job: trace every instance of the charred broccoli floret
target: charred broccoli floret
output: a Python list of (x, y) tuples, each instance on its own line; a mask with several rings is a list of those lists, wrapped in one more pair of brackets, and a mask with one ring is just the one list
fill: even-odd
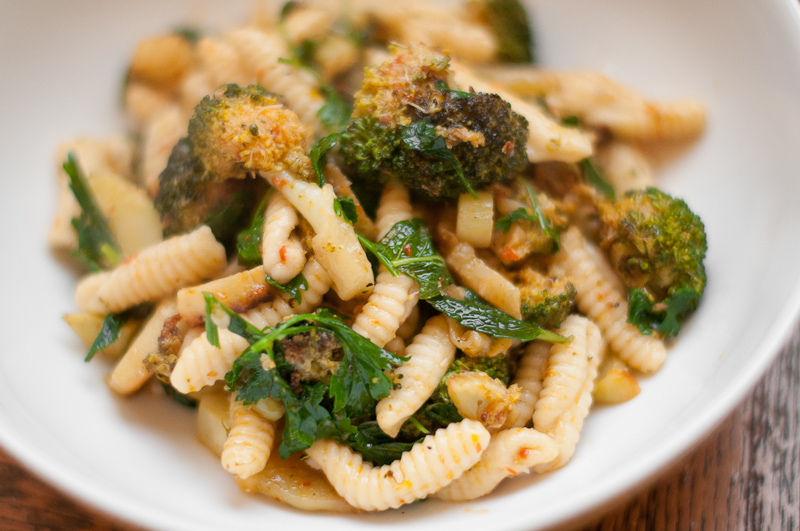
[(351, 123), (342, 135), (340, 151), (348, 168), (368, 183), (378, 187), (390, 178), (397, 178), (412, 190), (434, 199), (455, 197), (466, 191), (482, 188), (490, 184), (507, 182), (512, 173), (526, 166), (527, 121), (512, 110), (509, 104), (496, 95), (449, 90), (447, 85), (449, 57), (418, 46), (397, 53), (393, 60), (367, 70), (361, 91), (357, 94)]
[(313, 330), (309, 332), (295, 335), (280, 341), (285, 360), (294, 367), (291, 377), (291, 383), (295, 385), (301, 381), (322, 381), (328, 383), (332, 375), (337, 371), (343, 357), (343, 350), (333, 333), (319, 330)]
[(189, 124), (187, 137), (179, 141), (173, 149), (166, 167), (159, 177), (159, 192), (154, 202), (161, 215), (166, 235), (184, 232), (203, 222), (211, 215), (226, 206), (237, 191), (250, 189), (248, 184), (237, 184), (233, 179), (242, 180), (255, 170), (273, 167), (279, 160), (297, 172), (308, 173), (309, 169), (303, 150), (306, 131), (295, 115), (282, 106), (278, 97), (257, 85), (242, 87), (232, 84), (221, 87), (215, 94), (205, 97), (197, 107)]
[(571, 312), (574, 307), (574, 303), (577, 292), (575, 286), (565, 278), (557, 278), (547, 277), (527, 267), (518, 273), (518, 279), (520, 283), (521, 297), (521, 311), (524, 318), (546, 329), (556, 329)]
[(682, 320), (696, 309), (706, 284), (704, 261), (707, 249), (706, 233), (702, 222), (683, 201), (652, 187), (645, 190), (631, 191), (614, 203), (600, 204), (603, 233), (601, 244), (628, 289), (629, 320), (645, 332), (656, 330), (668, 336), (677, 334)]

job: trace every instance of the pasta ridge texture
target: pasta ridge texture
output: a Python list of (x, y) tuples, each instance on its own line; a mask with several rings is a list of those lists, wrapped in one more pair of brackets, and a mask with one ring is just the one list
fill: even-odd
[(436, 498), (449, 501), (467, 501), (489, 494), (503, 479), (523, 473), (528, 473), (532, 467), (552, 461), (558, 454), (556, 443), (548, 436), (534, 429), (528, 428), (512, 428), (493, 435), (489, 445), (477, 464), (433, 496)]
[(550, 348), (549, 362), (541, 390), (533, 414), (533, 423), (536, 428), (544, 431), (550, 428), (564, 412), (577, 402), (577, 398), (588, 375), (589, 353), (587, 346), (587, 324), (586, 319), (572, 314), (562, 324), (559, 332), (561, 336), (571, 338), (570, 342), (563, 344), (555, 344)]
[(394, 508), (428, 496), (460, 477), (463, 473), (477, 463), (490, 441), (490, 434), (479, 422), (467, 419), (450, 425), (427, 437), (391, 464), (378, 467), (363, 461), (362, 456), (341, 443), (326, 439), (316, 441), (306, 452), (321, 468), (337, 492), (356, 508), (372, 511)]
[(597, 263), (602, 257), (585, 249), (589, 244), (574, 226), (562, 234), (561, 251), (556, 254), (551, 272), (558, 276), (569, 276), (577, 291), (576, 301), (579, 309), (599, 326), (611, 350), (621, 359), (634, 368), (644, 372), (653, 372), (661, 366), (666, 357), (666, 349), (662, 340), (654, 336), (643, 335), (635, 326), (627, 322), (628, 306), (626, 298), (616, 287), (613, 281), (604, 277), (602, 266)]
[(376, 410), (378, 424), (384, 432), (393, 437), (397, 435), (403, 423), (429, 398), (455, 358), (455, 348), (450, 341), (448, 325), (445, 316), (438, 315), (429, 319), (420, 333), (415, 336), (411, 344), (406, 347), (405, 354), (410, 359), (392, 371), (393, 380), (399, 382), (399, 387), (391, 390), (389, 395), (378, 402)]
[(410, 312), (409, 300), (416, 302), (418, 295), (418, 288), (416, 282), (411, 278), (402, 274), (395, 276), (381, 265), (373, 291), (368, 300), (356, 317), (352, 329), (375, 344), (382, 347), (394, 338), (397, 330)]
[(154, 301), (171, 294), (181, 288), (197, 284), (207, 277), (211, 277), (226, 267), (226, 256), (224, 247), (216, 241), (210, 228), (204, 225), (191, 233), (171, 238), (148, 248), (117, 267), (98, 291), (98, 296), (109, 313), (116, 313), (143, 302)]
[(245, 479), (263, 470), (271, 453), (275, 437), (275, 424), (265, 418), (250, 406), (236, 405), (230, 413), (232, 424), (220, 458), (222, 466), (227, 470), (241, 479)]
[(518, 361), (518, 366), (512, 384), (516, 384), (520, 390), (520, 399), (512, 406), (512, 410), (509, 414), (507, 427), (521, 427), (526, 425), (532, 418), (535, 405), (541, 392), (550, 354), (551, 344), (543, 341), (533, 341), (527, 345), (523, 354)]
[(281, 193), (275, 190), (269, 199), (266, 208), (262, 239), (262, 255), (264, 270), (271, 278), (280, 284), (285, 284), (301, 272), (306, 262), (304, 250), (299, 241), (290, 237), (298, 222), (297, 212)]

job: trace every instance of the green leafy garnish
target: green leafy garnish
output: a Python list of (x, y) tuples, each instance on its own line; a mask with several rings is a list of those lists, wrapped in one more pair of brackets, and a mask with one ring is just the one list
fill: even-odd
[(353, 199), (349, 197), (335, 197), (333, 205), (335, 214), (343, 219), (352, 225), (357, 222), (358, 219), (357, 208)]
[(320, 87), (327, 102), (319, 109), (317, 115), (322, 123), (328, 130), (336, 131), (348, 126), (352, 112), (352, 108), (332, 86), (327, 83), (321, 82)]
[(302, 300), (302, 291), (308, 291), (308, 281), (301, 272), (285, 284), (280, 284), (270, 277), (265, 274), (265, 278), (266, 282), (281, 291), (290, 295), (295, 302), (299, 304)]
[(594, 187), (610, 200), (614, 200), (616, 196), (616, 193), (613, 187), (601, 174), (595, 165), (591, 158), (582, 159), (579, 163), (583, 178), (586, 183)]
[(578, 117), (574, 115), (570, 115), (565, 117), (561, 119), (561, 125), (563, 125), (569, 127), (578, 127), (579, 125), (579, 121)]
[(237, 250), (239, 263), (246, 267), (254, 267), (262, 263), (262, 240), (265, 221), (266, 206), (270, 195), (268, 192), (264, 197), (256, 209), (249, 227), (238, 233), (237, 240)]
[(427, 299), (441, 294), (443, 289), (452, 282), (444, 260), (436, 251), (428, 228), (424, 221), (417, 218), (397, 222), (378, 243), (371, 242), (359, 236), (362, 245), (380, 261), (394, 276), (404, 274), (414, 279), (418, 284), (420, 289), (419, 294), (420, 299)]
[(436, 81), (435, 88), (442, 92), (448, 92), (453, 99), (461, 99), (470, 97), (475, 95), (474, 93), (450, 89), (446, 82), (443, 80)]
[(532, 224), (538, 224), (544, 234), (554, 242), (552, 252), (558, 252), (560, 244), (560, 232), (552, 226), (548, 218), (544, 215), (534, 191), (530, 184), (526, 181), (524, 184), (532, 206), (533, 215), (525, 208), (521, 207), (512, 212), (508, 215), (498, 219), (495, 225), (495, 229), (508, 232), (514, 222), (521, 221), (526, 221)]
[[(377, 466), (381, 466), (385, 464), (389, 464), (401, 457), (403, 453), (410, 450), (417, 441), (407, 442), (399, 442), (387, 436), (375, 421), (368, 421), (359, 424), (357, 427), (357, 432), (347, 439), (346, 441), (353, 449), (361, 454), (364, 459), (372, 462)], [(423, 433), (428, 431), (423, 429)]]
[(628, 322), (635, 325), (644, 335), (651, 335), (654, 330), (662, 334), (666, 337), (676, 336), (680, 332), (682, 319), (690, 313), (696, 305), (698, 292), (689, 287), (681, 287), (670, 296), (659, 303), (655, 303), (653, 298), (644, 290), (640, 288), (629, 288), (628, 293), (628, 301), (629, 307)]
[(436, 129), (429, 121), (422, 119), (405, 126), (400, 127), (400, 133), (401, 141), (409, 148), (420, 152), (428, 156), (448, 162), (455, 171), (459, 179), (467, 192), (477, 199), (477, 195), (475, 191), (467, 181), (462, 166), (458, 160), (447, 146), (444, 138), (436, 134)]
[(428, 301), (435, 309), (453, 319), (466, 328), (497, 337), (515, 339), (525, 342), (537, 339), (559, 343), (567, 342), (567, 339), (528, 322), (517, 319), (487, 303), (471, 290), (466, 290), (466, 294), (463, 300), (441, 295), (433, 298)]
[(125, 320), (121, 315), (108, 314), (104, 320), (100, 331), (91, 346), (84, 360), (85, 362), (89, 362), (94, 356), (98, 352), (108, 347), (119, 339), (120, 332)]
[(318, 179), (318, 184), (320, 187), (325, 184), (324, 173), (327, 161), (327, 152), (334, 147), (335, 147), (342, 137), (341, 133), (335, 132), (321, 138), (311, 149), (309, 157)]
[(180, 36), (188, 42), (193, 44), (200, 40), (202, 36), (202, 32), (200, 29), (187, 26), (174, 29), (173, 33)]
[[(273, 328), (258, 329), (221, 303), (212, 294), (204, 293), (206, 304), (206, 325), (209, 341), (219, 335), (211, 315), (215, 308), (220, 308), (231, 317), (229, 330), (246, 338), (250, 345), (235, 362), (225, 378), (229, 390), (237, 393), (237, 399), (247, 404), (269, 397), (281, 400), (286, 410), (286, 420), (280, 452), (283, 457), (307, 448), (317, 439), (332, 437), (345, 441), (356, 431), (350, 419), (372, 415), (378, 400), (388, 396), (393, 384), (385, 372), (407, 360), (377, 346), (348, 327), (341, 316), (330, 310), (323, 308), (312, 314), (297, 315)], [(328, 386), (320, 382), (313, 385), (305, 385), (296, 395), (284, 376), (293, 368), (282, 356), (281, 340), (295, 335), (320, 331), (331, 332), (342, 348), (343, 357)], [(333, 402), (327, 409), (322, 403), (328, 398)]]
[(67, 156), (67, 160), (63, 163), (63, 168), (69, 179), (69, 185), (81, 209), (81, 216), (72, 219), (72, 224), (78, 234), (78, 249), (74, 251), (73, 256), (88, 266), (93, 271), (98, 271), (115, 267), (121, 262), (121, 252), (115, 238), (110, 229), (104, 216), (97, 205), (88, 186), (84, 176), (77, 163), (74, 152), (70, 152)]
[(482, 13), (497, 39), (498, 49), (496, 56), (497, 61), (511, 63), (533, 63), (535, 58), (533, 37), (526, 10), (519, 0), (482, 0)]

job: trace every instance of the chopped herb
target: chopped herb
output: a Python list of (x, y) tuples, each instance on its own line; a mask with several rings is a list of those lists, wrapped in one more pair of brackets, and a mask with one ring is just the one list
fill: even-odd
[(530, 223), (536, 223), (535, 219), (525, 207), (519, 207), (508, 215), (498, 219), (495, 223), (495, 229), (505, 233), (509, 231), (513, 223), (520, 221), (527, 221)]
[(196, 43), (200, 39), (202, 35), (202, 31), (196, 28), (186, 26), (175, 29), (173, 33), (180, 36), (190, 43), (192, 44)]
[(435, 87), (438, 90), (442, 92), (448, 92), (453, 99), (461, 99), (470, 97), (475, 95), (474, 93), (470, 92), (461, 91), (449, 88), (447, 84), (444, 80), (440, 80), (436, 82)]
[(473, 197), (477, 199), (477, 195), (475, 191), (467, 181), (462, 166), (458, 160), (447, 146), (444, 138), (436, 133), (436, 129), (427, 119), (422, 119), (405, 126), (400, 127), (400, 134), (402, 142), (409, 148), (420, 152), (428, 156), (448, 162), (456, 172), (466, 191), (470, 193)]
[(189, 396), (178, 391), (168, 383), (159, 379), (158, 381), (167, 396), (180, 405), (193, 409), (197, 408), (198, 402), (197, 400)]
[(77, 163), (74, 152), (70, 152), (67, 156), (67, 160), (63, 163), (63, 168), (69, 179), (69, 185), (81, 209), (81, 216), (72, 219), (72, 224), (78, 234), (78, 249), (72, 255), (88, 266), (93, 271), (98, 271), (115, 267), (121, 262), (121, 252), (114, 236), (110, 229), (104, 216), (98, 207), (84, 176)]
[(565, 338), (541, 328), (532, 323), (520, 320), (490, 305), (470, 290), (466, 290), (466, 297), (461, 300), (442, 295), (433, 298), (428, 301), (434, 308), (449, 317), (454, 319), (466, 328), (487, 334), (493, 337), (499, 337), (515, 339), (525, 342), (537, 339), (559, 343), (567, 342)]
[(361, 243), (394, 275), (404, 274), (414, 279), (418, 284), (420, 289), (419, 294), (420, 299), (427, 299), (441, 294), (443, 289), (452, 282), (444, 260), (436, 251), (428, 228), (423, 220), (416, 218), (396, 223), (378, 243), (372, 243), (359, 236)]
[(290, 0), (283, 4), (279, 13), (278, 22), (279, 24), (284, 22), (290, 13), (302, 3), (294, 0)]
[(495, 223), (495, 229), (504, 232), (508, 232), (514, 222), (521, 221), (526, 221), (532, 224), (538, 224), (544, 234), (554, 242), (552, 252), (558, 252), (560, 244), (560, 232), (552, 226), (549, 220), (542, 211), (534, 191), (530, 184), (526, 181), (524, 184), (532, 206), (533, 215), (525, 208), (521, 207), (512, 212), (508, 215), (501, 218)]
[(601, 174), (590, 157), (580, 160), (580, 167), (584, 181), (598, 190), (607, 198), (610, 200), (614, 200), (616, 196), (614, 188)]
[(319, 110), (317, 114), (321, 122), (328, 130), (337, 131), (347, 126), (349, 122), (352, 111), (351, 105), (346, 102), (334, 87), (320, 80), (320, 86), (326, 101), (326, 102)]
[[(364, 459), (372, 462), (377, 466), (391, 463), (401, 457), (403, 453), (409, 451), (419, 441), (403, 442), (397, 441), (385, 434), (375, 421), (369, 421), (358, 424), (356, 433), (343, 441), (361, 454)], [(420, 426), (422, 434), (427, 432), (424, 427)]]
[(333, 133), (321, 138), (311, 149), (309, 157), (318, 179), (318, 183), (320, 187), (325, 184), (324, 173), (327, 161), (327, 152), (338, 144), (342, 136), (342, 133)]
[(653, 299), (643, 288), (630, 288), (628, 292), (628, 301), (629, 305), (628, 322), (635, 325), (644, 335), (651, 335), (654, 330), (662, 334), (666, 337), (676, 336), (681, 331), (681, 322), (685, 316), (689, 314), (696, 304), (698, 292), (688, 287), (683, 287), (656, 305)]
[(308, 281), (301, 272), (284, 285), (277, 282), (268, 275), (265, 274), (265, 281), (279, 290), (290, 295), (295, 302), (299, 304), (302, 300), (302, 291), (308, 291)]
[(86, 362), (90, 362), (94, 355), (98, 352), (108, 347), (118, 340), (123, 325), (126, 319), (120, 315), (108, 314), (103, 321), (101, 329), (91, 346), (84, 360)]
[(497, 61), (511, 63), (533, 63), (535, 60), (533, 35), (525, 8), (518, 0), (484, 0), (482, 12), (497, 39), (498, 49), (496, 56)]
[(336, 197), (334, 200), (334, 213), (352, 225), (357, 222), (358, 219), (357, 208), (353, 199), (349, 197)]
[(578, 127), (579, 125), (579, 121), (578, 117), (574, 115), (572, 115), (562, 118), (561, 123), (563, 125), (569, 127)]
[(270, 194), (266, 194), (256, 209), (249, 227), (238, 233), (237, 240), (237, 253), (240, 264), (246, 267), (254, 267), (263, 262), (262, 253), (262, 240), (265, 221), (265, 215), (266, 207)]

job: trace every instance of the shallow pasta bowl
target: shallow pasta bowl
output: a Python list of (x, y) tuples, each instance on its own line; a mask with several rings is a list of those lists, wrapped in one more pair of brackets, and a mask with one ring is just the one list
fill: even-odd
[(621, 406), (598, 408), (588, 418), (576, 456), (565, 468), (545, 476), (527, 476), (504, 484), (492, 496), (466, 504), (421, 503), (388, 513), (341, 516), (301, 513), (266, 499), (242, 494), (210, 453), (195, 440), (193, 412), (147, 392), (127, 400), (113, 396), (103, 382), (107, 366), (82, 363), (83, 347), (59, 317), (70, 309), (74, 277), (49, 254), (44, 243), (55, 201), (52, 153), (59, 140), (76, 135), (100, 135), (122, 130), (118, 109), (118, 91), (127, 58), (139, 38), (185, 24), (211, 26), (243, 21), (252, 3), (163, 2), (112, 3), (86, 0), (72, 3), (4, 2), (0, 19), (0, 68), (5, 82), (0, 89), (2, 224), (5, 240), (3, 326), (4, 347), (0, 355), (0, 443), (32, 469), (67, 492), (120, 517), (157, 530), (263, 529), (265, 522), (287, 528), (324, 524), (330, 529), (414, 526), (421, 531), (453, 527), (491, 529), (529, 529), (556, 525), (597, 510), (643, 482), (695, 444), (733, 408), (766, 369), (794, 323), (800, 301), (799, 273), (800, 181), (796, 177), (800, 159), (800, 7), (795, 0), (730, 1), (544, 0), (531, 2), (542, 63), (551, 68), (595, 68), (653, 98), (695, 97), (708, 103), (708, 131), (698, 141), (659, 152), (660, 185), (685, 199), (706, 223), (710, 245), (708, 258), (709, 286), (701, 307), (671, 350), (663, 370), (643, 380), (641, 396)]

